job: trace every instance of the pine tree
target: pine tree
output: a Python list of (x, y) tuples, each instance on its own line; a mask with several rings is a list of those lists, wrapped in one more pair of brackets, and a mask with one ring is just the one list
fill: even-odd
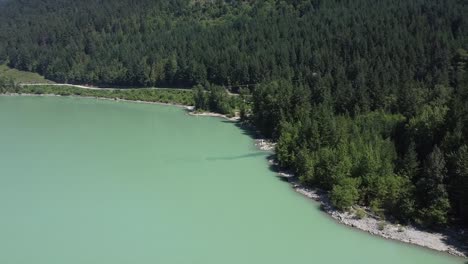
[(458, 151), (455, 158), (455, 177), (453, 185), (456, 208), (455, 209), (459, 214), (462, 220), (468, 225), (468, 145), (463, 145)]
[(435, 225), (446, 224), (448, 220), (447, 215), (450, 208), (447, 191), (444, 182), (447, 176), (446, 162), (442, 152), (437, 146), (435, 146), (432, 153), (429, 154), (424, 164), (424, 168), (421, 179), (419, 180), (417, 185), (419, 190), (418, 190), (420, 202), (422, 206), (420, 222), (429, 225)]
[(411, 141), (407, 151), (403, 157), (401, 168), (401, 174), (407, 177), (409, 180), (414, 181), (418, 178), (418, 176), (420, 169), (419, 165), (420, 166), (418, 158), (416, 151), (416, 146), (414, 142), (415, 141)]
[(198, 110), (208, 110), (207, 107), (207, 100), (203, 86), (199, 85), (198, 85), (193, 88), (194, 90), (193, 97), (194, 95), (195, 109)]
[(358, 185), (358, 180), (351, 178), (343, 178), (334, 186), (330, 194), (330, 198), (334, 206), (341, 210), (345, 210), (353, 205), (357, 202), (359, 198)]

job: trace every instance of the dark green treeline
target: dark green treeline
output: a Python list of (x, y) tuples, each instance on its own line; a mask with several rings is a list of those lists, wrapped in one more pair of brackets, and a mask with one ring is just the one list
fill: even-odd
[[(15, 68), (38, 72), (55, 81), (126, 86), (197, 86), (194, 92), (194, 103), (201, 108), (227, 113), (238, 107), (244, 115), (250, 114), (250, 120), (261, 133), (278, 141), (277, 154), (280, 165), (298, 174), (304, 183), (328, 190), (335, 205), (344, 209), (356, 204), (369, 206), (375, 213), (403, 222), (411, 222), (431, 226), (468, 223), (468, 92), (466, 75), (468, 59), (468, 7), (463, 0), (434, 1), (430, 0), (297, 0), (237, 1), (141, 0), (137, 2), (128, 0), (99, 1), (95, 0), (68, 1), (62, 0), (8, 0), (0, 8), (0, 59)], [(241, 98), (234, 103), (227, 99), (227, 92), (220, 85), (233, 89), (244, 87)]]

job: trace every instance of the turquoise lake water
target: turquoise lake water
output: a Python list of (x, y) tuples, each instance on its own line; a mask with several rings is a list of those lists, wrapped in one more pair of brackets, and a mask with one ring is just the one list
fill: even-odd
[(294, 192), (289, 185), (281, 181), (268, 169), (267, 154), (256, 149), (252, 140), (234, 125), (221, 119), (189, 116), (181, 109), (174, 107), (73, 98), (37, 97), (0, 97), (0, 263), (9, 264), (143, 264), (150, 263), (183, 264), (279, 263), (394, 264), (464, 264), (464, 260), (417, 247), (385, 240), (337, 224), (320, 211), (316, 203)]

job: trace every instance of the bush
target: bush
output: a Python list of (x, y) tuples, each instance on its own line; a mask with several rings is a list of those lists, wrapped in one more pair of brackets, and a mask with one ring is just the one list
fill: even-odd
[(358, 201), (359, 195), (357, 186), (358, 184), (356, 179), (350, 178), (344, 178), (339, 181), (339, 183), (333, 187), (330, 198), (331, 198), (332, 204), (340, 210), (345, 210), (353, 205)]
[(384, 210), (382, 208), (381, 202), (378, 200), (374, 200), (370, 202), (370, 209), (372, 213), (381, 218), (385, 218)]
[(367, 215), (367, 214), (364, 209), (360, 208), (357, 209), (355, 214), (357, 219), (362, 219), (366, 217)]

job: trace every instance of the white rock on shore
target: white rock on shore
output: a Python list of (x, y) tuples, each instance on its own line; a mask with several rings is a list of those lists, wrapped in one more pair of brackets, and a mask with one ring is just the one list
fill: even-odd
[(233, 117), (229, 117), (226, 115), (221, 114), (217, 113), (209, 112), (194, 112), (194, 108), (188, 109), (189, 111), (189, 115), (196, 116), (201, 116), (216, 117), (220, 117), (228, 120), (231, 121), (235, 122), (240, 120), (240, 116), (239, 118), (237, 115)]
[(276, 146), (276, 143), (273, 142), (265, 139), (257, 139), (255, 140), (255, 144), (260, 150), (267, 151), (274, 151)]
[[(367, 217), (359, 218), (353, 213), (349, 212), (341, 212), (333, 207), (329, 198), (328, 194), (318, 189), (313, 189), (302, 186), (295, 175), (291, 173), (282, 171), (277, 171), (278, 175), (288, 180), (295, 191), (309, 198), (319, 202), (324, 211), (339, 223), (385, 238), (420, 246), (462, 257), (468, 257), (461, 249), (468, 245), (464, 245), (461, 239), (457, 242), (451, 241), (454, 243), (458, 243), (456, 247), (451, 245), (446, 242), (449, 238), (445, 234), (423, 231), (411, 226), (404, 226), (380, 220), (367, 213)], [(255, 144), (259, 149), (267, 151), (274, 151), (275, 147), (275, 143), (264, 139), (256, 139)], [(269, 159), (269, 163), (274, 166), (278, 165), (274, 159)], [(366, 208), (360, 208), (364, 213)], [(457, 233), (453, 229), (451, 233)]]
[[(420, 246), (462, 257), (468, 257), (465, 253), (458, 249), (444, 242), (448, 239), (446, 235), (439, 233), (435, 233), (419, 230), (410, 226), (403, 226), (385, 222), (369, 216), (359, 219), (355, 214), (348, 212), (341, 212), (337, 210), (332, 206), (327, 194), (323, 193), (318, 190), (310, 189), (302, 186), (295, 180), (289, 180), (296, 192), (297, 192), (320, 203), (324, 211), (340, 223), (350, 226), (387, 239), (391, 239)], [(460, 248), (463, 246), (460, 241)]]

